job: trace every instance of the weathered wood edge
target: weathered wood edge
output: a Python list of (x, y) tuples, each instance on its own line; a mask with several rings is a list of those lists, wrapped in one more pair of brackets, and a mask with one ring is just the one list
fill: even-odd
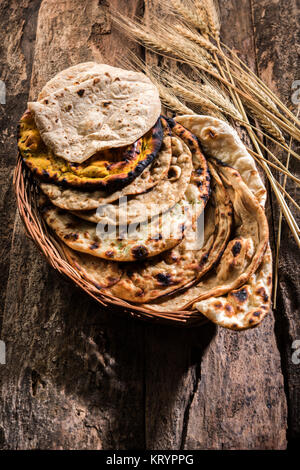
[[(295, 106), (292, 102), (292, 83), (299, 78), (298, 72), (300, 63), (299, 48), (300, 19), (299, 6), (296, 0), (289, 1), (283, 0), (279, 2), (274, 0), (263, 1), (251, 0), (255, 36), (256, 58), (259, 75), (282, 100), (287, 106), (295, 111)], [(300, 257), (298, 248), (285, 221), (283, 219), (279, 266), (279, 281), (277, 301), (277, 307), (275, 313), (275, 329), (277, 342), (281, 355), (282, 370), (284, 375), (286, 392), (288, 404), (288, 440), (290, 445), (295, 445), (300, 439), (300, 366), (292, 361), (294, 351), (292, 347), (294, 341), (300, 338), (300, 308), (299, 271)], [(270, 195), (274, 228), (274, 243), (276, 243), (279, 212), (279, 207), (274, 196)], [(287, 190), (299, 202), (299, 194), (295, 183), (287, 179)], [(291, 158), (290, 167), (291, 171), (299, 176), (299, 165), (295, 159)], [(276, 154), (285, 163), (287, 156), (285, 152), (280, 152), (268, 143), (271, 148)], [(300, 223), (300, 218), (291, 204), (290, 207)]]

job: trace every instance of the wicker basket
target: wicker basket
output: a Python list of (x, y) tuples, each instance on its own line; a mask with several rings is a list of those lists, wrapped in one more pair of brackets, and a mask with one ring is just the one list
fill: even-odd
[(200, 314), (197, 310), (177, 311), (177, 313), (153, 311), (125, 301), (114, 296), (102, 293), (94, 284), (83, 277), (76, 267), (71, 264), (69, 248), (49, 229), (40, 214), (38, 207), (37, 201), (39, 193), (39, 189), (32, 175), (23, 163), (19, 154), (14, 174), (14, 178), (13, 182), (15, 190), (18, 210), (27, 232), (30, 237), (36, 244), (51, 266), (70, 279), (78, 286), (104, 307), (114, 306), (116, 310), (140, 319), (182, 326), (198, 326), (207, 322), (204, 316)]

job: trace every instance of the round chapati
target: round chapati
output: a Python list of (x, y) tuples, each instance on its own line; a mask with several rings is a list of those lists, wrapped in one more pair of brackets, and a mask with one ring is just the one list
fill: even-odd
[(45, 144), (55, 155), (61, 157), (70, 162), (82, 163), (97, 152), (107, 149), (125, 146), (133, 143), (153, 127), (161, 112), (161, 104), (158, 91), (156, 87), (145, 74), (138, 72), (125, 70), (107, 65), (89, 62), (76, 65), (58, 74), (44, 88), (39, 96), (39, 101), (28, 103), (28, 108), (33, 114), (36, 125)]

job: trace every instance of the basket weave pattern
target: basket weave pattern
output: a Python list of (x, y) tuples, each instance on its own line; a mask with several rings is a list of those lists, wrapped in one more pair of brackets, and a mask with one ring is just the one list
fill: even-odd
[(85, 278), (76, 267), (71, 265), (67, 247), (60, 239), (55, 236), (47, 226), (40, 213), (38, 207), (38, 198), (40, 190), (32, 175), (23, 163), (19, 154), (14, 174), (13, 182), (15, 190), (18, 210), (27, 232), (29, 236), (35, 243), (46, 258), (48, 262), (52, 267), (71, 280), (79, 287), (104, 307), (108, 307), (113, 306), (119, 308), (122, 312), (137, 318), (163, 323), (174, 324), (172, 325), (195, 326), (203, 323), (207, 320), (196, 310), (179, 311), (175, 313), (154, 311), (128, 302), (108, 294), (102, 292), (91, 282)]

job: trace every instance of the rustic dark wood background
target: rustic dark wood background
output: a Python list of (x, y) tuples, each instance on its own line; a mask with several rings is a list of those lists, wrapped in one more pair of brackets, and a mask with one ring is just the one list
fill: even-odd
[[(300, 366), (292, 363), (292, 341), (300, 338), (299, 301), (299, 255), (285, 223), (283, 227), (283, 242), (281, 251), (278, 307), (259, 328), (241, 333), (231, 332), (209, 324), (197, 329), (182, 329), (149, 324), (117, 316), (112, 310), (102, 311), (96, 303), (49, 267), (34, 245), (26, 236), (16, 209), (12, 185), (12, 174), (16, 159), (16, 125), (29, 97), (35, 99), (39, 89), (59, 70), (76, 63), (93, 59), (113, 64), (126, 53), (128, 41), (111, 26), (108, 12), (110, 4), (127, 15), (142, 15), (150, 9), (159, 13), (159, 1), (49, 0), (0, 0), (1, 23), (0, 27), (1, 77), (7, 88), (7, 103), (1, 106), (1, 238), (0, 301), (2, 309), (0, 337), (7, 345), (7, 364), (0, 366), (0, 449), (284, 449), (288, 444), (295, 445), (300, 436)], [(296, 0), (219, 0), (222, 22), (222, 39), (235, 48), (247, 62), (287, 104), (291, 107), (291, 83), (298, 78), (299, 12)], [(270, 194), (268, 208), (272, 243), (278, 217), (278, 208)], [(289, 191), (294, 195), (296, 188), (290, 184)]]

